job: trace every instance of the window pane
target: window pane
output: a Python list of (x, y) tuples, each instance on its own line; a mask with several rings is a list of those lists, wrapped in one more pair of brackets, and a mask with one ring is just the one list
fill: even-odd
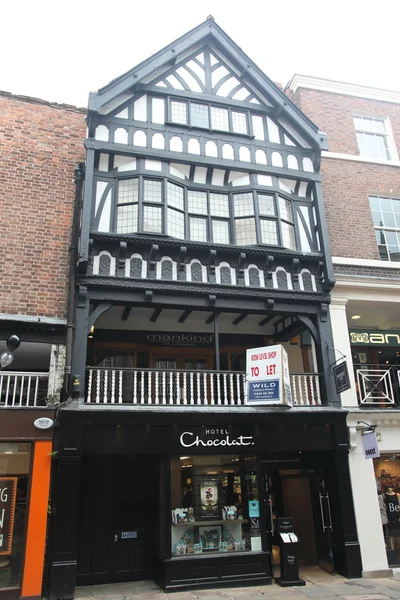
[(183, 188), (167, 181), (167, 197), (168, 205), (182, 210), (184, 209), (183, 194)]
[(383, 246), (381, 245), (377, 248), (379, 249), (380, 259), (383, 260), (389, 260), (389, 258), (386, 246)]
[(364, 129), (363, 119), (360, 117), (355, 117), (353, 118), (354, 122), (354, 126), (356, 130), (360, 130), (363, 131)]
[(384, 160), (390, 159), (388, 151), (386, 147), (386, 136), (382, 136), (366, 133), (362, 134), (358, 134), (357, 137), (358, 138), (363, 135), (364, 141), (365, 152), (361, 152), (361, 146), (360, 149), (360, 153), (370, 158), (374, 158)]
[(265, 216), (276, 215), (274, 197), (269, 195), (264, 195), (258, 194), (259, 214)]
[(398, 245), (394, 246), (388, 246), (388, 250), (389, 256), (391, 261), (399, 261), (400, 259), (400, 249)]
[(201, 104), (191, 103), (190, 107), (191, 113), (191, 117), (190, 124), (195, 127), (209, 128), (209, 121), (208, 106)]
[(375, 230), (376, 239), (378, 244), (386, 244), (385, 231), (383, 230)]
[(285, 198), (279, 197), (280, 214), (281, 218), (287, 221), (293, 222), (293, 219), (291, 202)]
[(123, 204), (133, 202), (138, 202), (138, 179), (136, 178), (134, 179), (130, 179), (120, 180), (118, 186), (118, 204)]
[[(223, 194), (213, 193), (209, 193), (210, 207), (210, 214), (213, 216), (229, 217), (229, 200), (227, 195)], [(399, 211), (400, 213), (400, 206)]]
[(396, 227), (396, 223), (394, 215), (392, 212), (384, 212), (382, 213), (383, 217), (383, 223), (385, 227)]
[(363, 133), (357, 133), (357, 139), (359, 150), (359, 152), (361, 156), (368, 156), (368, 153), (365, 139), (364, 135), (366, 135)]
[(235, 221), (236, 241), (238, 245), (257, 244), (255, 220), (254, 218), (247, 218), (245, 219), (238, 219)]
[(296, 248), (295, 234), (294, 230), (294, 226), (284, 222), (282, 222), (282, 245), (287, 248), (295, 250)]
[(207, 219), (191, 217), (190, 220), (190, 239), (194, 241), (207, 241)]
[(394, 212), (399, 214), (400, 212), (400, 200), (398, 200), (392, 199), (392, 204)]
[(229, 123), (228, 110), (223, 108), (219, 108), (211, 106), (210, 111), (211, 109), (211, 120), (212, 128), (225, 131), (229, 131)]
[(117, 233), (132, 233), (137, 232), (138, 212), (138, 204), (132, 204), (126, 205), (118, 206), (117, 213)]
[(380, 204), (380, 199), (376, 197), (369, 197), (370, 206), (371, 210), (380, 210), (381, 205)]
[(393, 231), (385, 231), (387, 245), (392, 245), (390, 246), (396, 245), (398, 244), (398, 240), (397, 233)]
[(207, 201), (207, 196), (206, 192), (195, 191), (193, 190), (188, 190), (188, 209), (189, 213), (193, 213), (206, 215), (208, 214)]
[(161, 207), (147, 206), (143, 206), (143, 232), (151, 232), (162, 233), (162, 211)]
[(212, 241), (216, 243), (226, 244), (230, 244), (229, 227), (229, 223), (225, 221), (213, 220), (212, 223), (212, 234), (213, 238)]
[(144, 201), (149, 202), (161, 202), (162, 198), (162, 185), (161, 181), (154, 181), (144, 179)]
[(262, 219), (260, 221), (261, 235), (261, 239), (262, 243), (266, 244), (277, 245), (278, 243), (277, 228), (277, 224), (275, 221)]
[(167, 224), (167, 228), (168, 234), (174, 237), (181, 239), (185, 239), (184, 228), (184, 214), (175, 210), (171, 208), (168, 208), (167, 219), (168, 219)]
[(236, 217), (241, 216), (254, 215), (254, 211), (253, 194), (251, 193), (243, 193), (241, 194), (236, 194), (233, 196), (234, 204), (234, 213)]
[(171, 103), (171, 121), (177, 123), (183, 124), (187, 124), (187, 102), (181, 102), (172, 100)]
[(392, 208), (392, 202), (390, 198), (379, 198), (380, 206), (382, 211), (391, 212)]
[(375, 226), (382, 226), (383, 224), (383, 220), (382, 213), (379, 211), (371, 211), (373, 220)]
[(247, 133), (247, 121), (246, 114), (244, 113), (232, 111), (232, 124), (233, 132), (238, 133)]

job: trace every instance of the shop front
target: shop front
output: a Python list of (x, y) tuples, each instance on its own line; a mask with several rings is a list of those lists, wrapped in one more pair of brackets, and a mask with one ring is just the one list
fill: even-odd
[(54, 414), (52, 409), (33, 409), (0, 409), (0, 600), (19, 600), (19, 598), (41, 598), (48, 510), (50, 473)]
[(377, 485), (377, 489), (382, 527), (389, 567), (400, 567), (400, 453), (393, 452), (383, 454), (378, 458), (374, 459), (374, 468)]
[(271, 583), (279, 574), (278, 518), (292, 517), (299, 541), (299, 564), (312, 565), (350, 577), (360, 577), (361, 566), (348, 468), (348, 446), (345, 412), (322, 409), (311, 414), (305, 409), (253, 409), (206, 411), (198, 413), (159, 407), (158, 411), (97, 410), (94, 406), (91, 411), (62, 410), (57, 487), (54, 497), (59, 517), (53, 524), (51, 598), (73, 598), (74, 586), (153, 578), (164, 591), (208, 586)]

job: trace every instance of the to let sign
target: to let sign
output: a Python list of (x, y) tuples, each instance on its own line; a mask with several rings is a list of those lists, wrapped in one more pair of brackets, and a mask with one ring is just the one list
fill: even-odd
[(271, 346), (249, 349), (246, 352), (246, 371), (247, 391), (246, 400), (247, 404), (255, 405), (276, 404), (285, 404), (292, 405), (291, 395), (289, 371), (287, 354), (282, 345)]
[(11, 555), (13, 534), (16, 497), (17, 483), (17, 477), (0, 477), (0, 555)]

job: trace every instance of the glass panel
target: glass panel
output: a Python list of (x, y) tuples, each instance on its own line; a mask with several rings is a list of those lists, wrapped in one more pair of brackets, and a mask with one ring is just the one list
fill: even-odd
[(396, 227), (396, 223), (394, 215), (392, 212), (384, 212), (382, 213), (383, 219), (383, 223), (385, 227)]
[(151, 232), (162, 233), (162, 211), (161, 207), (147, 206), (143, 206), (143, 232)]
[(241, 216), (254, 215), (254, 210), (253, 195), (250, 191), (250, 193), (235, 194), (233, 197), (234, 205), (234, 214), (236, 217)]
[(246, 114), (241, 112), (232, 111), (232, 124), (233, 132), (238, 133), (242, 133), (247, 134), (247, 121)]
[(117, 233), (133, 233), (137, 232), (138, 226), (138, 204), (131, 204), (129, 205), (123, 205), (118, 206), (117, 211)]
[(354, 117), (354, 125), (355, 129), (363, 131), (364, 129), (363, 119), (360, 117)]
[(385, 231), (386, 237), (386, 243), (389, 245), (396, 245), (398, 244), (398, 240), (397, 233), (393, 231)]
[(379, 211), (372, 211), (372, 216), (374, 224), (374, 225), (378, 226), (382, 226), (383, 224), (383, 220), (382, 213)]
[[(171, 543), (173, 555), (231, 553), (261, 551), (261, 542), (259, 518), (260, 514), (256, 461), (254, 457), (244, 456), (242, 461), (238, 455), (198, 456), (177, 456), (171, 458)], [(225, 438), (227, 434), (211, 432), (203, 435), (204, 441)]]
[(394, 246), (388, 246), (388, 250), (390, 259), (392, 261), (399, 261), (400, 259), (400, 249), (398, 245)]
[[(211, 216), (229, 217), (229, 199), (227, 195), (223, 194), (213, 193), (209, 193), (210, 207), (210, 212)], [(400, 211), (400, 205), (399, 207), (399, 213)]]
[(161, 202), (162, 198), (162, 181), (156, 181), (150, 180), (144, 179), (144, 201), (149, 202)]
[(18, 587), (20, 584), (24, 550), (25, 530), (27, 522), (27, 500), (29, 483), (31, 450), (31, 443), (22, 443), (7, 442), (0, 444), (0, 529), (1, 533), (0, 538), (1, 542), (0, 547), (0, 588), (7, 588)]
[(267, 244), (276, 245), (278, 244), (277, 225), (276, 221), (261, 219), (260, 221), (261, 235), (261, 239), (262, 243)]
[(284, 247), (296, 250), (296, 244), (295, 237), (294, 226), (284, 222), (282, 222), (282, 244)]
[(379, 245), (378, 250), (379, 248), (380, 259), (383, 260), (389, 260), (388, 254), (386, 246)]
[(190, 220), (190, 239), (194, 241), (207, 241), (207, 219), (191, 217)]
[(279, 197), (280, 214), (281, 218), (287, 221), (292, 222), (293, 222), (293, 219), (291, 202), (285, 198)]
[(167, 217), (168, 217), (167, 226), (167, 233), (172, 236), (181, 239), (185, 239), (184, 224), (184, 214), (175, 210), (171, 208), (168, 208)]
[(182, 210), (184, 209), (183, 194), (183, 188), (167, 181), (167, 195), (168, 205)]
[(191, 103), (190, 108), (191, 113), (191, 117), (190, 124), (195, 127), (209, 128), (209, 119), (208, 106), (201, 104)]
[(172, 100), (171, 103), (171, 121), (177, 123), (183, 124), (187, 124), (187, 102), (181, 102)]
[(228, 110), (223, 108), (219, 108), (211, 106), (210, 110), (211, 112), (211, 120), (212, 128), (225, 131), (229, 131), (229, 121)]
[(274, 197), (270, 195), (264, 195), (258, 194), (258, 198), (259, 210), (260, 215), (267, 216), (276, 215), (275, 204)]
[(378, 245), (379, 244), (386, 244), (386, 241), (385, 234), (384, 230), (375, 230), (375, 233)]
[(217, 220), (212, 220), (212, 234), (213, 238), (212, 241), (216, 243), (226, 244), (230, 244), (229, 227), (229, 223), (225, 221)]
[(380, 199), (377, 197), (369, 197), (370, 206), (371, 210), (380, 210), (381, 205), (380, 204)]
[(255, 218), (247, 218), (245, 219), (236, 219), (235, 224), (236, 238), (236, 242), (238, 245), (257, 244)]
[(121, 204), (133, 202), (138, 202), (138, 179), (136, 178), (134, 179), (130, 179), (120, 180), (118, 186), (118, 204)]
[(392, 199), (392, 203), (393, 209), (395, 213), (399, 213), (400, 215), (400, 200), (398, 200)]
[(207, 196), (206, 192), (196, 191), (192, 190), (188, 190), (188, 209), (189, 213), (193, 213), (206, 215), (208, 214), (207, 201)]
[(357, 133), (357, 139), (359, 150), (359, 152), (361, 156), (368, 156), (368, 153), (366, 144), (365, 140), (364, 135), (363, 133)]

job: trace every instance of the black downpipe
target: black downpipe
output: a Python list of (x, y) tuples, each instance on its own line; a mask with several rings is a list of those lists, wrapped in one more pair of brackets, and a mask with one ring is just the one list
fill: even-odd
[(82, 206), (83, 188), (85, 165), (81, 161), (74, 170), (75, 186), (75, 193), (74, 208), (72, 224), (69, 267), (68, 290), (67, 326), (66, 333), (66, 353), (64, 373), (63, 396), (63, 401), (67, 400), (70, 391), (70, 380), (72, 360), (72, 350), (74, 331), (75, 301), (76, 293), (75, 278), (78, 255), (78, 250), (80, 227), (80, 221)]

